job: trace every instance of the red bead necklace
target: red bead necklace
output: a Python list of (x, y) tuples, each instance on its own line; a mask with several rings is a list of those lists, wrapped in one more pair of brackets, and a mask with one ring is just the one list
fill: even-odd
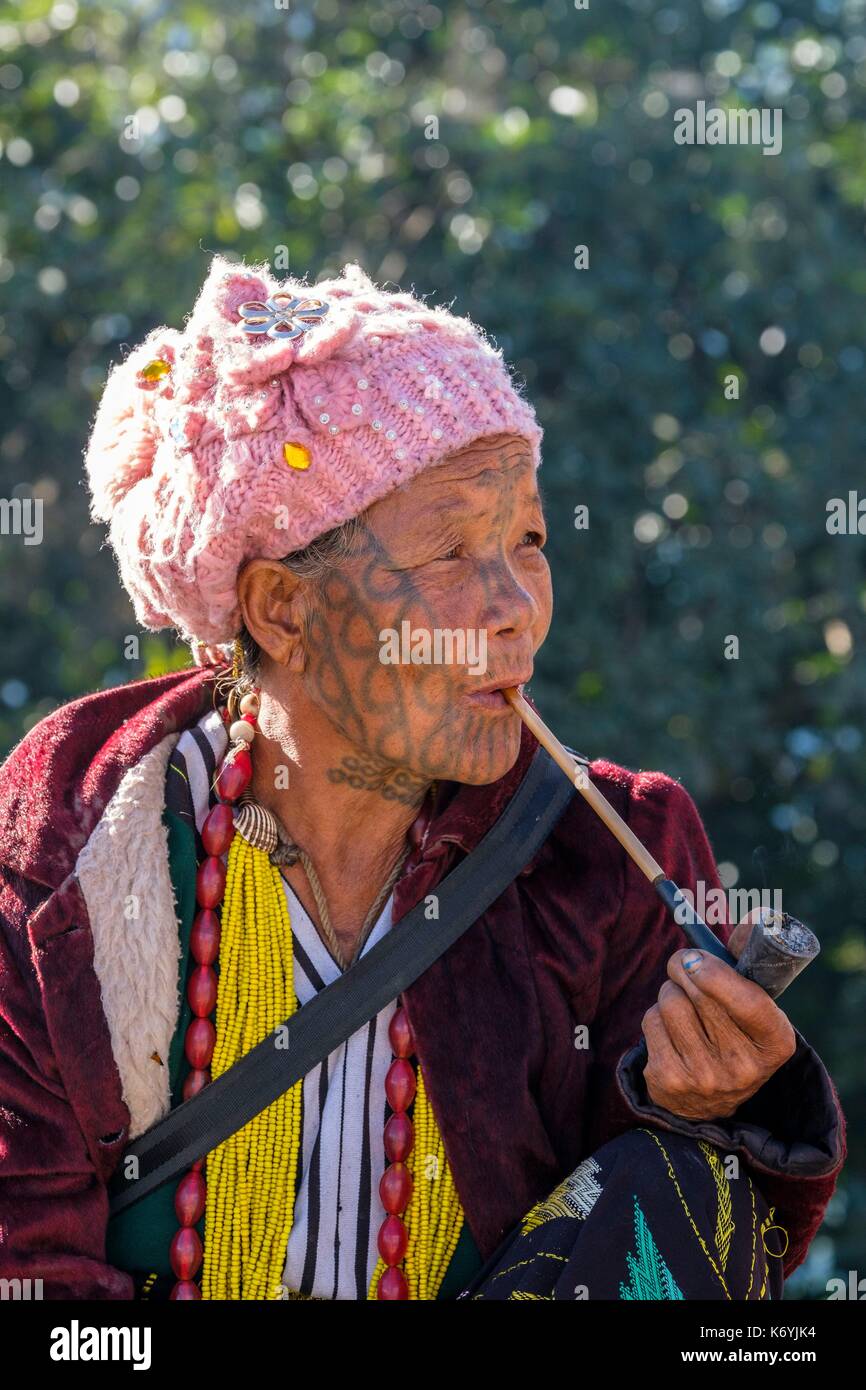
[[(196, 876), (196, 911), (191, 930), (190, 949), (195, 965), (187, 984), (187, 998), (194, 1015), (185, 1034), (184, 1051), (191, 1068), (181, 1090), (184, 1101), (198, 1094), (211, 1080), (210, 1066), (216, 1040), (216, 1029), (211, 1017), (217, 1001), (218, 978), (213, 967), (218, 957), (221, 928), (216, 909), (222, 904), (228, 871), (222, 857), (228, 850), (235, 835), (233, 805), (251, 782), (252, 768), (248, 736), (244, 745), (234, 741), (222, 763), (214, 785), (220, 799), (204, 820), (201, 836), (206, 855), (198, 865)], [(207, 1188), (203, 1170), (205, 1159), (196, 1160), (177, 1185), (174, 1202), (179, 1228), (171, 1242), (169, 1258), (176, 1280), (169, 1297), (174, 1300), (201, 1299), (201, 1290), (195, 1279), (203, 1261), (203, 1245), (196, 1227), (205, 1210)], [(258, 706), (257, 691), (241, 700), (241, 721), (255, 731)]]
[[(204, 821), (201, 836), (205, 854), (196, 871), (196, 912), (191, 930), (190, 949), (195, 965), (187, 985), (187, 998), (193, 1014), (185, 1035), (184, 1051), (191, 1068), (181, 1089), (184, 1101), (196, 1095), (211, 1081), (210, 1067), (217, 1035), (211, 1016), (217, 1002), (218, 978), (213, 966), (218, 957), (221, 927), (217, 909), (222, 905), (228, 872), (222, 857), (229, 849), (235, 833), (233, 807), (252, 779), (251, 736), (237, 729), (237, 722), (248, 724), (254, 737), (258, 712), (258, 691), (254, 690), (240, 701), (241, 717), (229, 728), (231, 743), (214, 782), (219, 799)], [(386, 1077), (385, 1094), (392, 1113), (385, 1126), (383, 1140), (388, 1163), (378, 1189), (386, 1215), (378, 1233), (377, 1248), (387, 1267), (377, 1283), (377, 1299), (385, 1301), (408, 1299), (409, 1289), (401, 1265), (409, 1241), (404, 1216), (413, 1192), (413, 1179), (406, 1162), (414, 1147), (414, 1125), (408, 1113), (416, 1095), (416, 1073), (409, 1059), (415, 1055), (415, 1040), (402, 999), (388, 1027), (393, 1058)], [(196, 1278), (203, 1261), (203, 1245), (196, 1227), (205, 1210), (207, 1187), (203, 1171), (205, 1158), (197, 1159), (179, 1181), (173, 1200), (179, 1227), (172, 1240), (169, 1255), (176, 1281), (169, 1296), (173, 1301), (202, 1299)], [(221, 711), (224, 722), (229, 723), (228, 711)]]
[(387, 1215), (380, 1228), (377, 1242), (379, 1253), (387, 1267), (380, 1277), (377, 1286), (377, 1300), (408, 1300), (409, 1292), (404, 1272), (398, 1267), (404, 1257), (408, 1243), (408, 1232), (403, 1218), (413, 1192), (413, 1179), (406, 1162), (414, 1147), (414, 1125), (407, 1112), (416, 1096), (416, 1073), (408, 1058), (415, 1054), (415, 1039), (402, 1001), (389, 1024), (389, 1039), (394, 1056), (385, 1080), (386, 1099), (393, 1112), (384, 1127), (384, 1150), (389, 1161), (379, 1185), (380, 1198)]

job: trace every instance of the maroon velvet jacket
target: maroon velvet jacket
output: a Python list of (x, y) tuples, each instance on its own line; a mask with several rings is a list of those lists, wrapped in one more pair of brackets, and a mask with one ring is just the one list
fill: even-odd
[[(846, 1154), (845, 1123), (836, 1091), (820, 1059), (798, 1032), (796, 1053), (732, 1118), (693, 1124), (647, 1102), (641, 1017), (656, 1000), (671, 952), (689, 944), (652, 889), (578, 795), (538, 855), (488, 911), (408, 990), (407, 1003), (428, 1088), (468, 1225), (485, 1259), (512, 1225), (590, 1152), (625, 1130), (643, 1124), (702, 1138), (740, 1154), (790, 1240), (783, 1264), (786, 1277), (801, 1263), (821, 1220)], [(131, 1278), (105, 1262), (106, 1184), (128, 1140), (129, 1120), (93, 963), (93, 939), (75, 862), (125, 772), (167, 735), (193, 723), (211, 705), (212, 671), (189, 670), (102, 691), (69, 703), (42, 720), (13, 751), (0, 772), (0, 1277), (42, 1277), (46, 1298), (131, 1298)], [(694, 802), (680, 785), (661, 773), (637, 773), (600, 759), (592, 764), (592, 777), (681, 888), (719, 887), (714, 859)], [(519, 758), (507, 776), (485, 788), (448, 784), (395, 889), (394, 921), (431, 892), (460, 855), (471, 850), (511, 798), (537, 745), (524, 728)], [(590, 1047), (575, 1047), (575, 1028), (587, 1024)]]

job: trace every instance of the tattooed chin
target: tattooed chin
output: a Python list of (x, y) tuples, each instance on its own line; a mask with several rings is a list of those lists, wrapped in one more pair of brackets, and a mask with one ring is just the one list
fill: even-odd
[(424, 772), (427, 776), (475, 785), (487, 784), (505, 775), (516, 761), (520, 749), (521, 725), (518, 717), (505, 703), (504, 717), (495, 706), (474, 709), (459, 699), (450, 712), (450, 717), (436, 735), (422, 741)]

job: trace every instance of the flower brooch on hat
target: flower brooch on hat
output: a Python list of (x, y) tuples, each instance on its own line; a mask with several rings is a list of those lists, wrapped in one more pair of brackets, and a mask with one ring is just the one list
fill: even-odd
[(318, 298), (299, 298), (286, 293), (277, 292), (263, 301), (248, 301), (239, 305), (237, 313), (247, 334), (265, 334), (272, 339), (296, 339), (321, 322), (329, 309), (328, 303)]

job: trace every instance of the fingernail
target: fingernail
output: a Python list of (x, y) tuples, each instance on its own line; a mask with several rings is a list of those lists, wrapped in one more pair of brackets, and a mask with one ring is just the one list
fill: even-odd
[(703, 957), (701, 952), (696, 951), (685, 956), (682, 963), (685, 970), (690, 973), (695, 973), (700, 967)]

